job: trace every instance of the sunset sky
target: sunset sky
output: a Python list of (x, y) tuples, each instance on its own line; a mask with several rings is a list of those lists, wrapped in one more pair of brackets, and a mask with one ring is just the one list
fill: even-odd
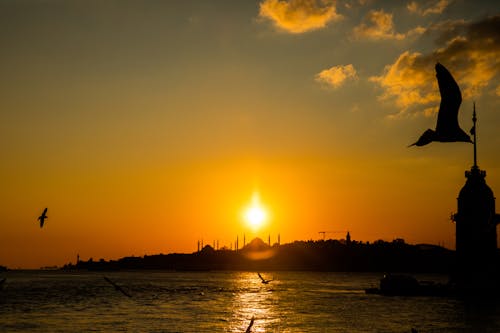
[[(314, 0), (208, 1), (104, 1), (0, 0), (0, 266), (31, 268), (75, 262), (77, 253), (83, 259), (118, 259), (122, 256), (196, 251), (197, 240), (227, 246), (246, 233), (246, 239), (281, 235), (281, 243), (322, 238), (318, 231), (342, 231), (325, 235), (329, 238), (343, 238), (347, 229), (355, 240), (370, 241), (403, 238), (410, 243), (432, 243), (454, 248), (455, 228), (449, 217), (456, 209), (456, 198), (465, 181), (464, 172), (473, 165), (471, 143), (432, 143), (428, 146), (407, 148), (428, 128), (434, 128), (440, 99), (433, 67), (438, 61), (448, 68), (459, 84), (463, 97), (458, 121), (466, 132), (470, 129), (473, 100), (478, 112), (478, 163), (487, 173), (486, 181), (498, 197), (500, 190), (500, 4), (496, 1), (436, 0), (426, 1)], [(245, 210), (257, 201), (267, 212), (267, 218), (259, 228), (245, 223)], [(46, 206), (48, 218), (42, 230), (36, 220)]]

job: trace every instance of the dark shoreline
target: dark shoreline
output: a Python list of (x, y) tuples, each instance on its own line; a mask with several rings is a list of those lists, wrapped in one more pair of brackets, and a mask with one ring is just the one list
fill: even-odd
[(66, 264), (60, 269), (67, 270), (108, 271), (127, 270), (204, 271), (311, 271), (354, 272), (390, 272), (433, 273), (450, 274), (455, 258), (455, 251), (438, 246), (421, 244), (417, 245), (406, 244), (403, 240), (396, 240), (391, 242), (379, 241), (370, 244), (356, 241), (348, 242), (336, 240), (316, 241), (299, 241), (282, 245), (275, 244), (270, 246), (259, 239), (255, 239), (240, 250), (236, 251), (224, 249), (216, 250), (207, 244), (201, 251), (188, 254), (174, 253), (170, 254), (146, 255), (142, 257), (126, 257), (116, 260), (106, 260), (102, 259), (95, 261), (91, 258), (86, 261), (81, 260), (74, 264)]

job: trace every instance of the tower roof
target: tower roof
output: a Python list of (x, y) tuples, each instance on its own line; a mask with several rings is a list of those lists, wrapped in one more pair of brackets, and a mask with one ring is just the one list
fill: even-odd
[(493, 197), (493, 192), (489, 186), (486, 183), (485, 179), (486, 175), (486, 171), (480, 170), (477, 166), (473, 166), (470, 171), (465, 171), (465, 176), (467, 180), (460, 192), (459, 198), (472, 197), (476, 198), (483, 197)]

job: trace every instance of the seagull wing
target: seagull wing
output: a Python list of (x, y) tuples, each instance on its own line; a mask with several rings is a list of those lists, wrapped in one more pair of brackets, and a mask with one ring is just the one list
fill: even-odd
[(109, 283), (117, 290), (119, 291), (126, 296), (130, 298), (131, 297), (133, 297), (129, 294), (114, 282), (105, 276), (102, 277)]
[(111, 284), (111, 285), (115, 287), (116, 285), (115, 283), (105, 276), (103, 276), (104, 280)]
[(246, 333), (250, 333), (251, 331), (251, 329), (254, 323), (254, 317), (252, 317), (248, 327), (247, 328), (245, 332)]
[(44, 220), (48, 217), (46, 215), (48, 208), (45, 208), (41, 215), (38, 218), (38, 219), (40, 222), (40, 228), (42, 228), (44, 224)]
[(262, 282), (265, 282), (265, 280), (261, 275), (260, 273), (257, 273)]
[(448, 70), (444, 66), (439, 63), (437, 63), (435, 67), (438, 84), (441, 97), (441, 101), (439, 109), (436, 130), (440, 137), (454, 137), (459, 127), (458, 120), (458, 113), (462, 98), (458, 85)]
[(124, 295), (130, 298), (132, 297), (131, 295), (121, 288), (122, 287), (117, 286), (117, 289)]

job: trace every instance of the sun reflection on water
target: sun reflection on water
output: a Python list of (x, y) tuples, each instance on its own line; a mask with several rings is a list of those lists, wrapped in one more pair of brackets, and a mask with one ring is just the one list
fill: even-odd
[[(236, 291), (234, 295), (232, 316), (235, 327), (230, 328), (232, 332), (244, 332), (248, 326), (252, 317), (256, 318), (252, 327), (252, 332), (279, 332), (280, 323), (279, 298), (279, 281), (275, 280), (268, 284), (263, 284), (258, 276), (256, 272), (241, 272), (236, 274), (234, 282)], [(271, 274), (266, 274), (262, 273), (266, 278), (271, 279)]]

